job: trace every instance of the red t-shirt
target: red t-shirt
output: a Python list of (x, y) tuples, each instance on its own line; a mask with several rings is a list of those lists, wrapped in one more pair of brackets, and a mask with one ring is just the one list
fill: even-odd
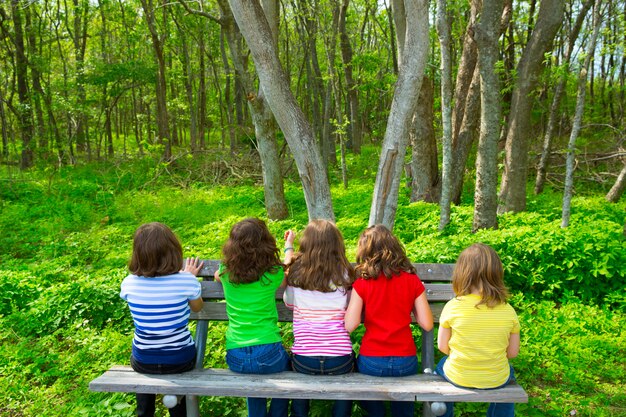
[(401, 272), (390, 279), (381, 274), (377, 279), (367, 279), (358, 278), (352, 287), (363, 300), (365, 315), (364, 323), (365, 331), (359, 353), (368, 356), (411, 356), (416, 355), (416, 348), (410, 325), (411, 321), (411, 314), (416, 300), (426, 289), (417, 275), (405, 272)]

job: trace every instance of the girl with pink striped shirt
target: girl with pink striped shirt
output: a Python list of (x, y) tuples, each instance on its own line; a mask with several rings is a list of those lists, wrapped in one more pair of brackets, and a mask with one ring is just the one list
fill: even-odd
[[(354, 354), (349, 334), (345, 329), (344, 318), (348, 302), (348, 295), (355, 277), (354, 270), (345, 255), (345, 247), (342, 235), (332, 222), (325, 220), (313, 220), (307, 225), (300, 240), (300, 250), (294, 253), (293, 243), (296, 235), (290, 229), (285, 234), (285, 260), (288, 285), (284, 293), (284, 301), (287, 307), (293, 310), (293, 323), (294, 343), (292, 347), (292, 366), (294, 371), (311, 375), (337, 375), (352, 372), (354, 368)], [(332, 417), (345, 417), (351, 415), (352, 402), (347, 400), (339, 400), (334, 403)], [(308, 416), (309, 399), (292, 400), (291, 417)]]

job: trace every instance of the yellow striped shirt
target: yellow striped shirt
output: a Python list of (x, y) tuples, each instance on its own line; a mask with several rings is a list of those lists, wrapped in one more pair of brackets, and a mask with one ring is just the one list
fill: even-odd
[(448, 379), (457, 385), (478, 388), (494, 388), (504, 384), (508, 379), (510, 371), (507, 355), (510, 334), (519, 333), (520, 329), (518, 318), (513, 308), (508, 304), (501, 304), (493, 308), (489, 308), (485, 305), (476, 306), (481, 296), (470, 294), (451, 299), (445, 306), (440, 318), (440, 325), (445, 328), (451, 328), (451, 336), (448, 343), (450, 351), (449, 356), (444, 365), (444, 371)]

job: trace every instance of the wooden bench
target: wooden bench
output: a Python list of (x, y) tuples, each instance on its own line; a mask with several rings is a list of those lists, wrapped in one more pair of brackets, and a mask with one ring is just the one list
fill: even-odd
[[(291, 372), (287, 372), (265, 375), (237, 374), (226, 369), (208, 369), (203, 367), (209, 321), (228, 321), (221, 283), (212, 281), (213, 274), (220, 261), (208, 260), (199, 275), (207, 280), (202, 280), (202, 296), (205, 302), (202, 311), (191, 314), (191, 319), (197, 320), (195, 339), (198, 355), (195, 370), (186, 373), (169, 375), (149, 375), (136, 373), (128, 366), (114, 366), (89, 384), (90, 390), (101, 392), (126, 392), (163, 394), (165, 404), (171, 407), (176, 403), (176, 396), (187, 395), (187, 417), (199, 417), (198, 396), (256, 397), (296, 399), (300, 398), (334, 400), (338, 399), (412, 401), (432, 403), (423, 407), (423, 417), (439, 416), (444, 402), (528, 402), (527, 394), (519, 384), (511, 384), (504, 388), (493, 390), (461, 389), (456, 387), (433, 374), (435, 353), (434, 332), (421, 332), (421, 363), (423, 374), (398, 378), (393, 377), (379, 378), (356, 373), (337, 376), (312, 376)], [(437, 324), (444, 304), (454, 296), (450, 282), (454, 264), (414, 264), (418, 275), (424, 283), (434, 319)], [(282, 289), (276, 294), (279, 321), (292, 322), (292, 313), (282, 302)]]

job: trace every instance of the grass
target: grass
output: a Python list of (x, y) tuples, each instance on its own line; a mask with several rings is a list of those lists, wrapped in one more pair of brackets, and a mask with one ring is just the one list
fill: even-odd
[[(134, 416), (133, 395), (88, 392), (87, 383), (113, 364), (128, 363), (133, 323), (118, 293), (130, 253), (132, 232), (144, 221), (161, 221), (173, 228), (182, 241), (185, 255), (217, 259), (231, 225), (245, 216), (265, 216), (262, 187), (257, 184), (199, 182), (193, 169), (164, 168), (145, 159), (132, 163), (95, 164), (15, 174), (4, 171), (0, 191), (0, 301), (0, 392), (4, 392), (1, 416)], [(574, 198), (571, 227), (560, 229), (560, 194), (553, 191), (529, 199), (528, 212), (499, 217), (500, 229), (470, 234), (473, 207), (467, 204), (452, 208), (452, 225), (442, 233), (437, 230), (439, 210), (435, 205), (408, 202), (408, 192), (402, 189), (395, 229), (415, 262), (453, 262), (460, 251), (475, 240), (492, 244), (504, 260), (508, 283), (513, 293), (512, 301), (522, 321), (522, 351), (513, 363), (520, 382), (530, 394), (530, 403), (518, 406), (518, 416), (626, 416), (626, 391), (625, 284), (626, 244), (622, 233), (625, 203), (607, 204), (598, 192)], [(358, 234), (366, 227), (374, 175), (367, 163), (372, 154), (351, 162), (350, 187), (332, 186), (337, 223), (345, 236), (349, 259), (353, 260)], [(298, 182), (288, 178), (285, 192), (291, 216), (285, 220), (268, 222), (272, 232), (279, 237), (287, 227), (302, 231), (307, 221), (306, 209)], [(201, 411), (204, 416), (246, 415), (243, 399), (202, 398)], [(224, 324), (211, 324), (205, 365), (224, 367)], [(486, 405), (468, 404), (457, 406), (457, 416), (483, 416)], [(316, 404), (311, 415), (326, 415), (328, 403)]]

